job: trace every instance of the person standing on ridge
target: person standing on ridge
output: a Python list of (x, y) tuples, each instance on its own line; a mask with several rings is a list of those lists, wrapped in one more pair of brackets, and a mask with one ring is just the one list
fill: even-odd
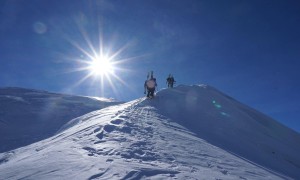
[(149, 98), (153, 98), (154, 96), (155, 88), (157, 87), (156, 78), (153, 77), (153, 71), (151, 71), (150, 79), (148, 79), (149, 78), (149, 74), (148, 74), (146, 82), (145, 80), (144, 87), (145, 89), (144, 94), (146, 94), (146, 89), (147, 91), (147, 97)]
[(171, 75), (170, 73), (166, 80), (166, 85), (167, 83), (169, 89), (171, 80)]
[(173, 88), (173, 86), (176, 81), (175, 81), (173, 76), (170, 74), (169, 75), (167, 79), (168, 88), (171, 88), (169, 87)]

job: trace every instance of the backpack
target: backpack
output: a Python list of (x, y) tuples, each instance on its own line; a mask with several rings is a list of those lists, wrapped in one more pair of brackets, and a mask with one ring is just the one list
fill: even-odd
[(147, 80), (146, 85), (147, 89), (155, 89), (156, 85), (156, 79), (154, 78), (152, 79)]

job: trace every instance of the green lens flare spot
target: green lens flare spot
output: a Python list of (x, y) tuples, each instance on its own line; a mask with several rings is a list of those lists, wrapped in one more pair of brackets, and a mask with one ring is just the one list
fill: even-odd
[(222, 115), (228, 117), (230, 116), (228, 114), (224, 112), (220, 112), (221, 114)]
[(214, 100), (212, 102), (216, 108), (220, 109), (221, 108), (223, 107)]
[(215, 104), (216, 109), (217, 108), (221, 108), (222, 106), (219, 104)]

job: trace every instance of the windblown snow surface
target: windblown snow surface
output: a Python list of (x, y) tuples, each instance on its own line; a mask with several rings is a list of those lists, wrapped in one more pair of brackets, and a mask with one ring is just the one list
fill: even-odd
[(17, 148), (36, 142), (54, 135), (60, 127), (72, 119), (85, 114), (89, 112), (113, 105), (120, 104), (119, 102), (115, 102), (110, 99), (77, 96), (52, 93), (45, 91), (36, 90), (12, 87), (8, 88), (0, 88), (0, 152), (3, 152)]
[(264, 115), (240, 103), (211, 87), (203, 85), (185, 86), (181, 85), (175, 88), (161, 90), (153, 100), (142, 98), (127, 103), (109, 107), (89, 113), (71, 121), (61, 128), (56, 135), (34, 144), (0, 154), (0, 179), (185, 179), (300, 179), (300, 138), (299, 134)]

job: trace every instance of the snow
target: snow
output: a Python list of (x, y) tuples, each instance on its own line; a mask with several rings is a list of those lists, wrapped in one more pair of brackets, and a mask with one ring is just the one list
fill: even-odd
[(117, 102), (114, 98), (110, 98), (98, 97), (88, 97), (90, 98), (98, 100), (104, 102)]
[(27, 103), (26, 102), (22, 97), (13, 96), (5, 95), (0, 95), (0, 99), (5, 99), (3, 100), (8, 99), (9, 99), (17, 101), (23, 102)]
[(300, 149), (300, 138), (299, 134), (257, 111), (240, 103), (209, 86), (203, 85), (186, 86), (182, 85), (172, 89), (165, 89), (158, 92), (156, 98), (150, 100), (142, 98), (126, 103), (107, 107), (100, 110), (94, 111), (74, 119), (65, 124), (54, 136), (27, 146), (0, 154), (0, 165), (1, 179), (152, 179), (300, 179), (299, 157), (297, 153)]
[(54, 135), (59, 128), (71, 119), (86, 114), (86, 113), (112, 105), (119, 104), (119, 102), (97, 100), (94, 98), (51, 93), (44, 91), (35, 90), (20, 88), (0, 88), (0, 152), (3, 152), (36, 142)]

